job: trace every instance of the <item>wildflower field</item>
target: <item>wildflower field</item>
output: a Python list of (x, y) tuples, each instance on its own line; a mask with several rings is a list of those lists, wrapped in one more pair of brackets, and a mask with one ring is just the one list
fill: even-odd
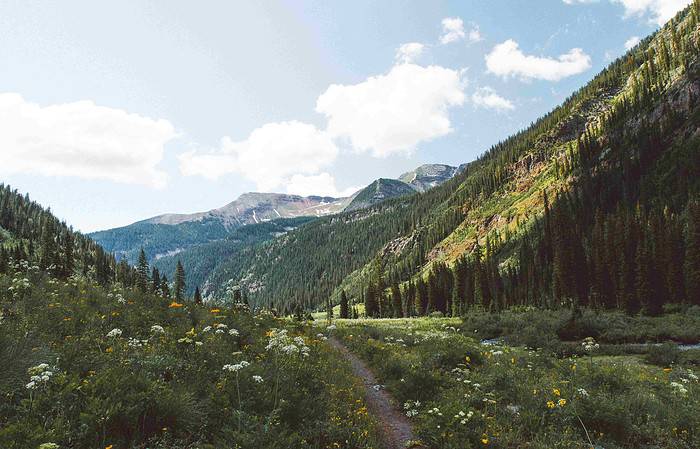
[(365, 409), (362, 388), (350, 374), (349, 365), (324, 343), (325, 336), (309, 333), (307, 328), (278, 320), (268, 313), (252, 314), (245, 308), (213, 308), (188, 302), (181, 303), (116, 287), (106, 290), (77, 275), (63, 281), (50, 278), (33, 267), (25, 264), (0, 277), (0, 446), (4, 449), (121, 448), (365, 448), (376, 447), (375, 424)]
[[(566, 344), (558, 341), (554, 346), (532, 349), (522, 344), (507, 344), (499, 340), (482, 343), (473, 319), (337, 320), (334, 334), (341, 342), (367, 362), (377, 374), (380, 384), (377, 388), (386, 388), (399, 401), (425, 446), (437, 448), (606, 448), (700, 448), (700, 370), (697, 364), (697, 353), (658, 364), (653, 356), (655, 346), (637, 354), (619, 347), (616, 351), (590, 337)], [(520, 317), (522, 326), (531, 326), (537, 320), (525, 314)]]

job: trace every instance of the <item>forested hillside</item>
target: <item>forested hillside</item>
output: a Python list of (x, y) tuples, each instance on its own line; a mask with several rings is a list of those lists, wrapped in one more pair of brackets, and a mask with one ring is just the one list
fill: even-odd
[[(662, 28), (612, 64), (560, 106), (523, 131), (498, 144), (448, 182), (425, 193), (388, 201), (364, 210), (323, 218), (287, 235), (248, 251), (242, 261), (219, 267), (212, 277), (212, 288), (231, 280), (249, 288), (253, 299), (287, 309), (296, 303), (313, 308), (338, 297), (342, 287), (356, 300), (365, 300), (371, 314), (384, 315), (439, 312), (456, 313), (477, 304), (491, 310), (519, 303), (546, 306), (572, 302), (656, 313), (666, 301), (697, 301), (698, 271), (697, 206), (700, 159), (698, 145), (700, 70), (697, 57), (699, 2), (694, 3)], [(388, 286), (401, 297), (391, 306)]]
[(30, 199), (28, 195), (22, 195), (8, 185), (0, 184), (0, 273), (10, 269), (11, 264), (16, 264), (22, 261), (34, 263), (40, 270), (44, 270), (60, 278), (67, 278), (75, 272), (95, 280), (104, 286), (114, 281), (131, 283), (134, 271), (126, 264), (117, 264), (114, 258), (93, 241), (79, 233), (75, 232), (67, 225), (56, 218), (51, 212)]

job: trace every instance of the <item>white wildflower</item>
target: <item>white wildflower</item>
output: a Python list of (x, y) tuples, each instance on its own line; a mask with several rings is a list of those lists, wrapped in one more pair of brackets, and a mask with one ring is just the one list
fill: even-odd
[(111, 338), (116, 338), (121, 336), (122, 334), (122, 330), (118, 328), (115, 328), (113, 329), (107, 333), (106, 337)]
[(241, 361), (241, 362), (234, 364), (228, 364), (224, 365), (222, 369), (225, 371), (233, 372), (237, 372), (246, 367), (250, 365), (250, 363), (246, 361)]
[(238, 330), (231, 328), (228, 332), (229, 335), (234, 336), (238, 336), (240, 335)]
[(165, 332), (164, 328), (162, 326), (158, 325), (153, 325), (150, 330), (152, 334), (164, 334)]
[(261, 376), (257, 375), (253, 375), (252, 378), (256, 383), (263, 383), (264, 381), (264, 380)]

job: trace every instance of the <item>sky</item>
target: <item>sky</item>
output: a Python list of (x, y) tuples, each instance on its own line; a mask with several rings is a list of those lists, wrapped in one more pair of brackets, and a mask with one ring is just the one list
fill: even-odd
[(121, 226), (161, 213), (188, 213), (221, 207), (247, 191), (344, 196), (380, 177), (394, 178), (424, 163), (465, 164), (555, 107), (607, 65), (682, 9), (691, 0), (383, 1), (244, 1), (122, 0), (117, 2), (4, 0), (0, 4), (0, 181), (28, 194), (79, 231), (87, 232)]

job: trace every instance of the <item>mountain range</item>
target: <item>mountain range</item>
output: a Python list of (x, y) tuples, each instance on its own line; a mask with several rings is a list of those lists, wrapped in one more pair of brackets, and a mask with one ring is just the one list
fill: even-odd
[(454, 176), (461, 168), (438, 164), (426, 164), (400, 176), (399, 180), (379, 179), (348, 197), (340, 198), (321, 196), (303, 196), (287, 194), (251, 192), (243, 194), (223, 207), (203, 212), (188, 214), (163, 214), (134, 223), (130, 225), (89, 234), (92, 238), (119, 259), (123, 258), (134, 264), (142, 247), (150, 261), (173, 255), (197, 245), (225, 239), (237, 228), (276, 220), (303, 217), (319, 217), (336, 214), (345, 211), (361, 209), (391, 198), (416, 193), (438, 185)]

